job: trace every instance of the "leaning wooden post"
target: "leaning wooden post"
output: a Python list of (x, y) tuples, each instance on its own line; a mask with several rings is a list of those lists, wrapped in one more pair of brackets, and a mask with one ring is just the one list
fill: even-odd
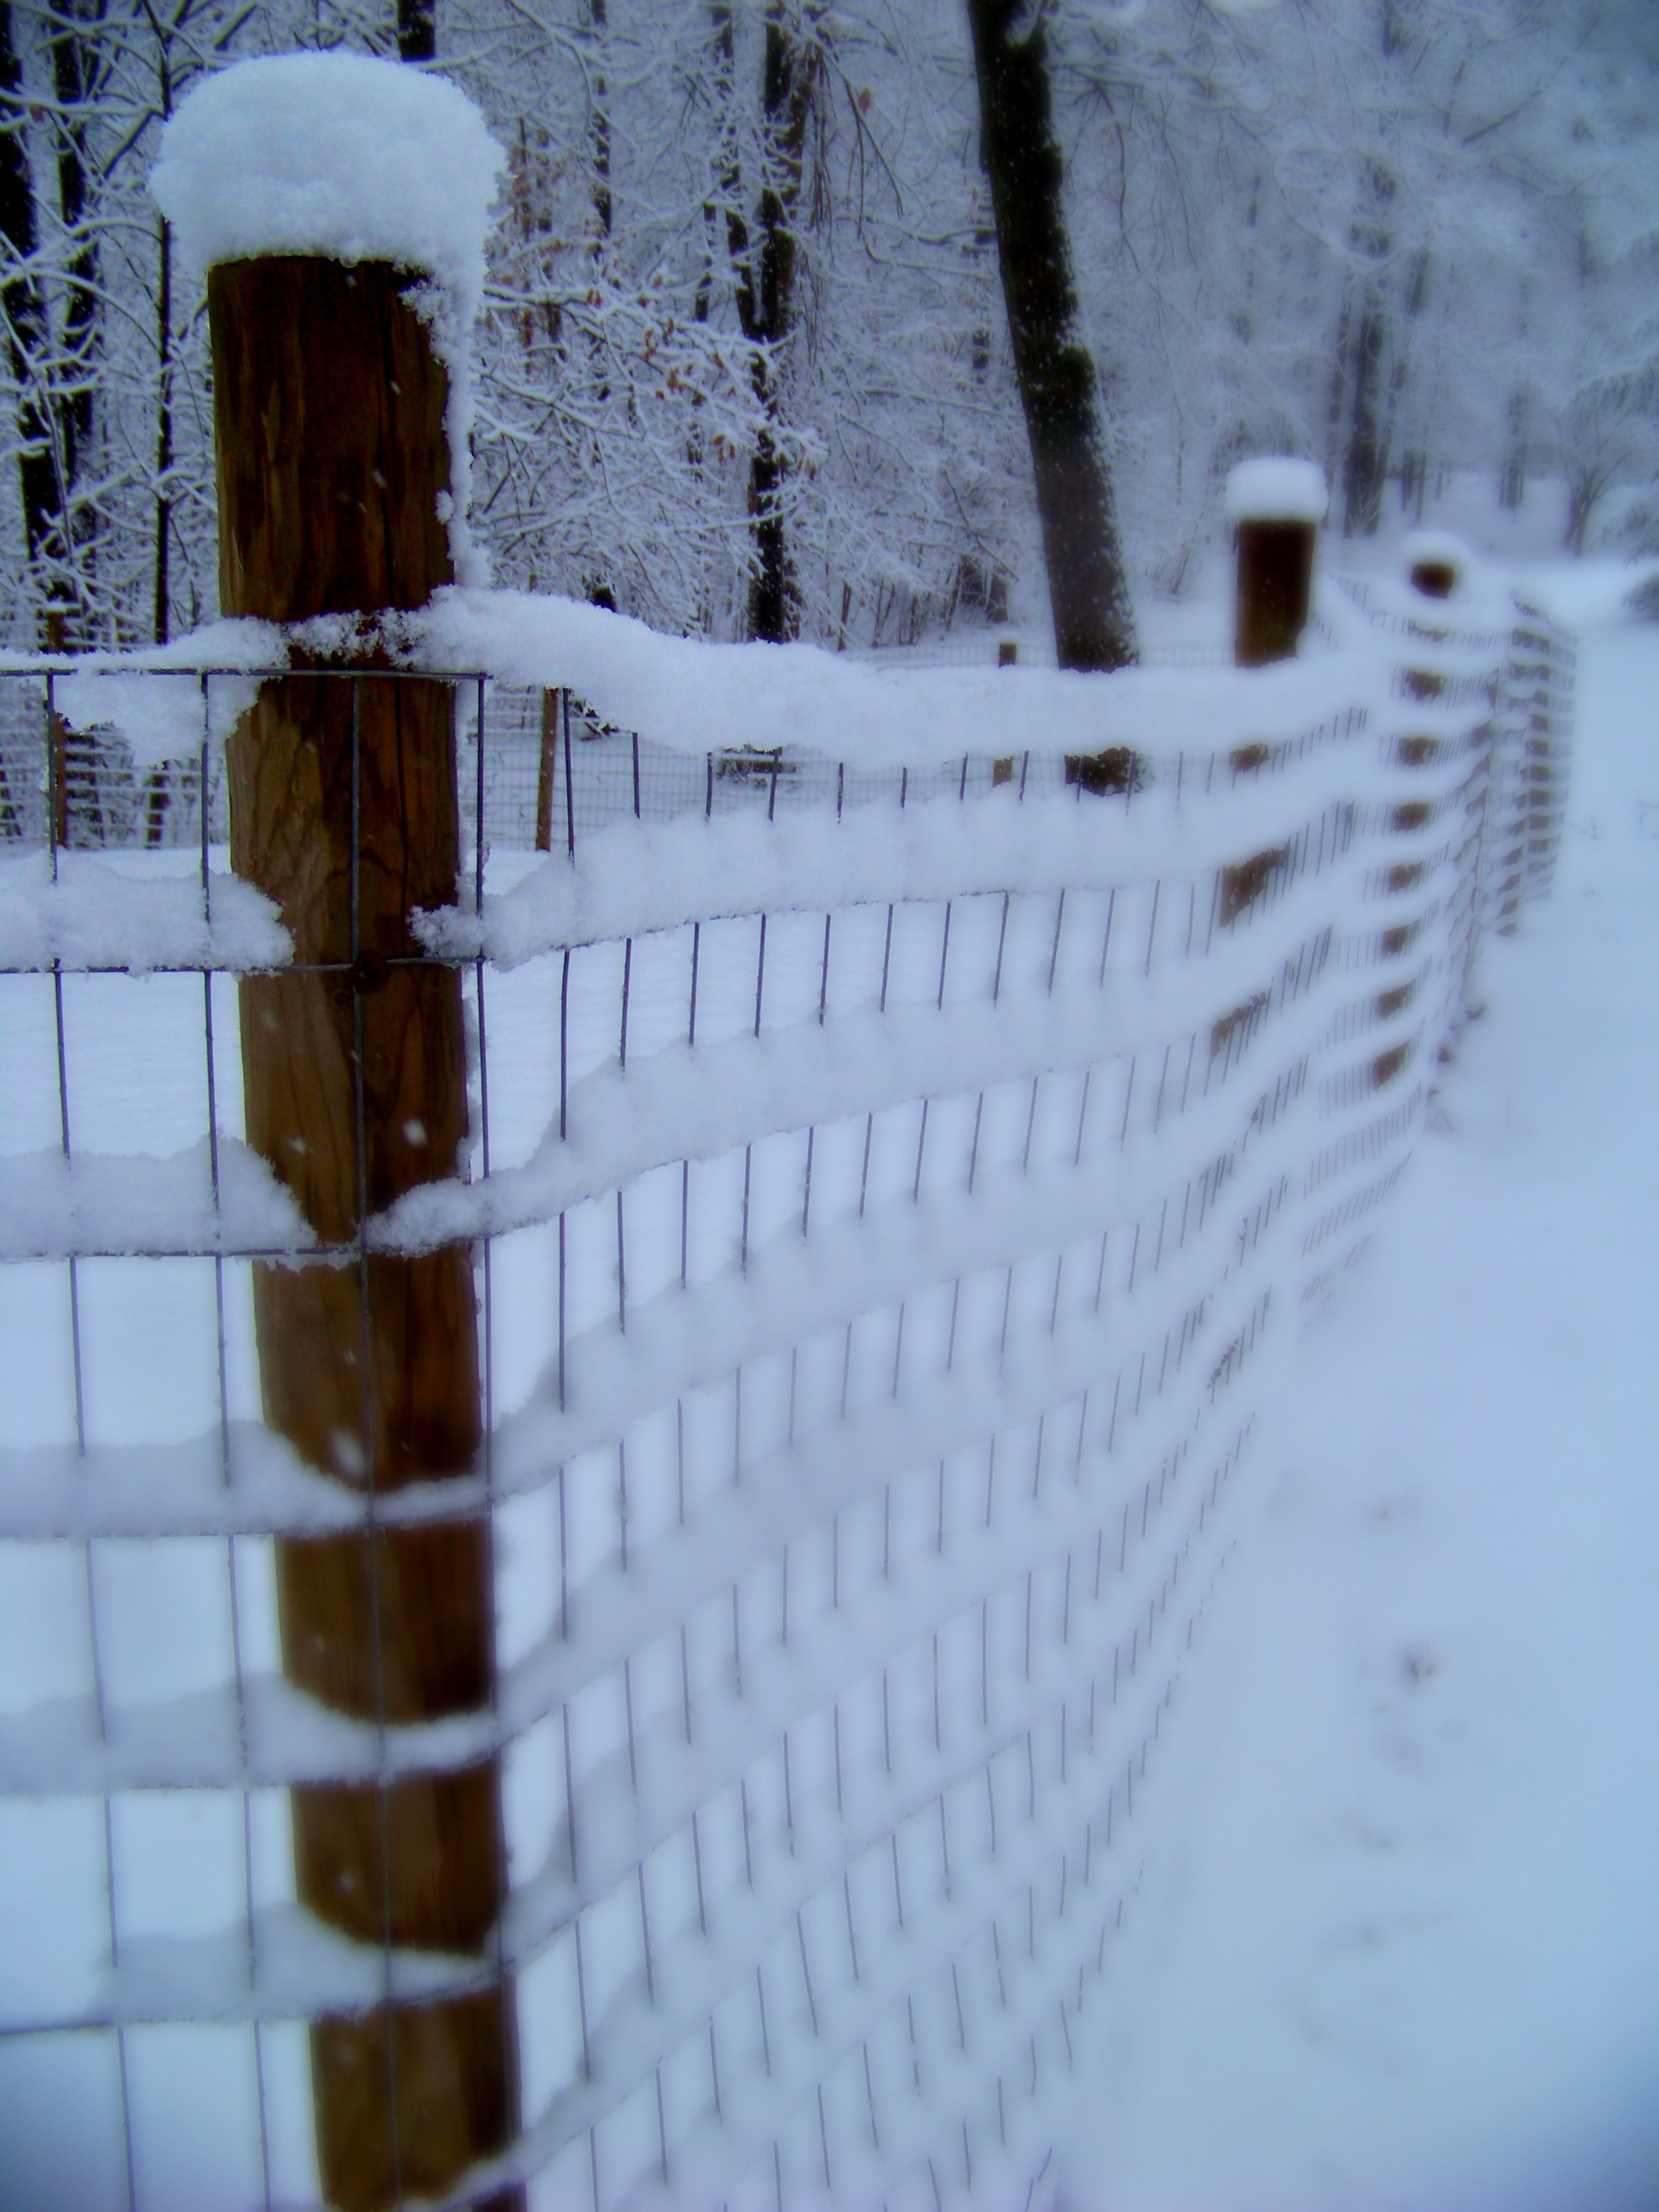
[[(297, 676), (268, 686), (228, 745), (233, 867), (279, 903), (300, 972), (245, 978), (240, 1007), (247, 1133), (339, 1265), (255, 1264), (254, 1304), (264, 1417), (307, 1464), (365, 1498), (365, 1530), (276, 1544), (283, 1664), (290, 1680), (324, 1706), (377, 1729), (488, 1713), (494, 1680), (489, 1528), (477, 1517), (402, 1527), (377, 1524), (374, 1502), (409, 1486), (471, 1474), (483, 1434), (472, 1257), (464, 1246), (403, 1257), (368, 1248), (365, 1224), (414, 1186), (456, 1173), (468, 1139), (460, 977), (422, 958), (410, 914), (454, 899), (460, 844), (449, 687), (368, 673)], [(470, 316), (454, 228), (483, 223), (495, 156), (475, 110), (441, 81), (359, 58), (309, 55), (246, 64), (207, 81), (168, 129), (155, 187), (191, 258), (208, 269), (224, 613), (279, 621), (418, 608), (453, 577), (452, 374)], [(459, 1769), (296, 1785), (291, 1797), (297, 1894), (322, 1921), (394, 1961), (398, 1950), (476, 1957), (480, 1968), (465, 1993), (313, 2021), (311, 2048), (319, 2170), (328, 2203), (363, 2212), (444, 2192), (508, 2143), (518, 2123), (512, 1990), (489, 1964), (505, 1888), (499, 1769), (488, 1732)], [(453, 199), (434, 220), (434, 183)]]
[(1237, 535), (1235, 661), (1241, 667), (1258, 666), (1294, 656), (1309, 617), (1317, 530), (1328, 510), (1328, 496), (1322, 472), (1310, 462), (1274, 458), (1242, 462), (1230, 472), (1224, 512)]

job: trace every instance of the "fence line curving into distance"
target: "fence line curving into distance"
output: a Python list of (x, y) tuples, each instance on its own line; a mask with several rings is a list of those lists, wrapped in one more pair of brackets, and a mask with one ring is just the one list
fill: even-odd
[[(763, 683), (720, 748), (693, 751), (450, 662), (463, 851), (463, 899), (422, 921), (416, 960), (459, 974), (465, 1004), (471, 1132), (457, 1164), (329, 1243), (245, 1139), (236, 978), (292, 964), (271, 908), (227, 872), (220, 742), (261, 671), (143, 672), (88, 662), (7, 674), (0, 864), (0, 1026), (9, 1061), (0, 1173), (0, 1617), (14, 1624), (0, 1718), (0, 1821), (17, 1936), (0, 1980), (0, 2094), (82, 2177), (76, 2203), (185, 2203), (181, 2143), (216, 2204), (313, 2202), (315, 2027), (493, 1995), (509, 2016), (519, 2115), (505, 2148), (432, 2198), (458, 2206), (524, 2183), (533, 2203), (987, 2204), (1041, 2203), (1078, 2037), (1151, 1846), (1159, 1747), (1271, 1421), (1272, 1379), (1303, 1306), (1330, 1289), (1404, 1168), (1477, 987), (1482, 944), (1547, 889), (1568, 774), (1573, 650), (1549, 621), (1487, 592), (1470, 609), (1375, 582), (1328, 592), (1311, 659), (1330, 705), (1316, 721), (1196, 744), (1214, 672), (1164, 671), (1170, 712), (1091, 790), (1051, 750), (890, 768), (779, 743)], [(258, 1266), (353, 1267), (443, 1249), (471, 1255), (485, 1442), (459, 1477), (381, 1493), (310, 1468), (264, 1419), (252, 1286)], [(485, 1531), (495, 1603), (495, 1679), (484, 1700), (430, 1722), (343, 1716), (283, 1673), (275, 1589), (281, 1545), (437, 1524)], [(455, 1954), (349, 1937), (295, 1902), (295, 1794), (480, 1770), (500, 1771), (505, 1907)], [(120, 720), (150, 685), (198, 718), (199, 744), (136, 772)], [(397, 676), (325, 669), (315, 680), (361, 691)]]

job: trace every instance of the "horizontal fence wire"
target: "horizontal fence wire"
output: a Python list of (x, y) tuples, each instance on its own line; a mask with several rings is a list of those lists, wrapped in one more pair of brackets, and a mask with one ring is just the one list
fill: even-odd
[[(1070, 770), (1063, 760), (979, 757), (884, 773), (744, 748), (689, 757), (599, 726), (568, 696), (453, 679), (465, 893), (420, 957), (460, 969), (474, 1054), (468, 1153), (410, 1214), (319, 1245), (243, 1135), (237, 972), (281, 969), (282, 944), (227, 871), (224, 781), (207, 676), (194, 751), (141, 772), (118, 733), (69, 732), (46, 675), (0, 680), (0, 990), (12, 1066), (0, 1143), (0, 1615), (20, 1625), (0, 1726), (0, 1830), (27, 1937), (0, 1979), (0, 2097), (33, 2084), (44, 2130), (72, 2109), (88, 2203), (167, 2204), (207, 2160), (223, 2203), (314, 2202), (306, 2022), (324, 2014), (494, 1986), (515, 2014), (523, 2126), (507, 2159), (447, 2200), (473, 2202), (511, 2172), (547, 2204), (611, 2207), (655, 2185), (689, 2202), (1038, 2203), (1046, 2194), (1079, 2033), (1152, 1850), (1160, 1750), (1297, 1313), (1352, 1265), (1404, 1166), (1475, 989), (1480, 940), (1548, 888), (1570, 763), (1572, 647), (1527, 610), (1503, 631), (1395, 625), (1396, 680), (1330, 726), (1243, 750)], [(473, 1251), (489, 1435), (471, 1474), (378, 1498), (303, 1466), (263, 1421), (252, 1279), (259, 1255), (309, 1266), (451, 1241)], [(275, 1539), (417, 1519), (485, 1522), (495, 1555), (497, 1681), (489, 1705), (434, 1725), (363, 1722), (325, 1711), (283, 1676), (276, 1622)], [(459, 1767), (501, 1761), (508, 1901), (484, 1948), (459, 1958), (348, 1942), (295, 1905), (288, 1790)]]

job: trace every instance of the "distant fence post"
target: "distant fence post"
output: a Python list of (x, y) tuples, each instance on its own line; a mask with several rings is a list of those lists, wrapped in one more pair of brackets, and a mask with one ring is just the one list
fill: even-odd
[(1459, 567), (1449, 558), (1435, 557), (1415, 560), (1410, 567), (1409, 580), (1414, 588), (1426, 597), (1443, 600), (1449, 598), (1458, 580)]
[(1237, 533), (1235, 663), (1241, 667), (1259, 666), (1294, 656), (1309, 617), (1317, 531), (1329, 502), (1322, 473), (1312, 464), (1291, 459), (1269, 459), (1242, 462), (1231, 471), (1227, 485), (1225, 512)]
[(556, 783), (558, 743), (560, 693), (556, 687), (544, 688), (540, 696), (538, 772), (534, 846), (538, 852), (551, 851), (553, 803)]
[[(363, 1224), (412, 1187), (455, 1173), (467, 1142), (466, 1063), (459, 975), (423, 959), (408, 915), (455, 897), (460, 835), (451, 693), (446, 684), (392, 677), (371, 656), (356, 676), (300, 674), (268, 685), (227, 747), (233, 866), (279, 904), (301, 971), (244, 978), (240, 1013), (247, 1134), (343, 1265), (254, 1265), (254, 1306), (264, 1417), (307, 1463), (365, 1498), (366, 1529), (276, 1542), (283, 1664), (290, 1680), (327, 1708), (378, 1728), (489, 1712), (494, 1672), (489, 1529), (482, 1516), (386, 1526), (374, 1502), (409, 1486), (474, 1474), (483, 1432), (473, 1259), (465, 1248), (404, 1257), (363, 1249)], [(421, 270), (274, 248), (255, 258), (216, 258), (208, 271), (224, 613), (275, 620), (421, 607), (453, 574), (445, 520), (453, 479), (446, 416), (450, 379), (410, 292)], [(327, 2203), (360, 2212), (446, 2193), (475, 2162), (505, 2150), (519, 2124), (512, 1989), (489, 1964), (505, 1889), (498, 1758), (488, 1750), (455, 1768), (306, 1784), (290, 1791), (297, 1893), (320, 1920), (387, 1957), (386, 1995), (374, 2009), (313, 2021), (311, 2050), (319, 2168)], [(397, 2002), (389, 1972), (398, 1950), (477, 1958), (477, 1980), (462, 1995)], [(487, 2200), (502, 2211), (522, 2202), (511, 2186)]]
[[(1018, 663), (1018, 642), (1012, 639), (999, 640), (996, 665), (999, 669), (1014, 667)], [(1013, 760), (1012, 756), (996, 757), (993, 765), (993, 787), (999, 787), (1012, 781)]]

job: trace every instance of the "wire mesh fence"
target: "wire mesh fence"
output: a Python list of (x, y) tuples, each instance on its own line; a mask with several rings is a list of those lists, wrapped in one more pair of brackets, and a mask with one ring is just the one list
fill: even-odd
[[(0, 1836), (9, 1869), (0, 1995), (0, 2109), (62, 2203), (276, 2206), (319, 2200), (312, 2100), (327, 2025), (469, 2001), (495, 2007), (516, 2062), (515, 2111), (501, 2155), (437, 2192), (397, 2174), (384, 2200), (480, 2203), (516, 2179), (541, 2203), (1040, 2203), (1076, 2052), (1155, 1827), (1158, 1752), (1294, 1316), (1350, 1262), (1403, 1166), (1468, 1000), (1480, 939), (1547, 886), (1568, 769), (1572, 653), (1528, 613), (1503, 634), (1404, 629), (1392, 696), (1231, 754), (1155, 752), (1092, 781), (1054, 756), (878, 772), (744, 748), (692, 757), (594, 726), (568, 698), (453, 679), (463, 881), (408, 963), (461, 979), (471, 1096), (460, 1154), (331, 1238), (247, 1138), (248, 1027), (295, 981), (272, 919), (227, 871), (225, 779), (207, 675), (194, 757), (134, 772), (117, 737), (75, 738), (45, 673), (6, 678), (0, 857), (0, 1031), (9, 1041), (0, 1174)], [(307, 1462), (274, 1406), (260, 1283), (331, 1267), (347, 1283), (437, 1251), (462, 1254), (476, 1299), (482, 1443), (452, 1480), (379, 1486), (345, 1441)], [(303, 1686), (280, 1592), (286, 1547), (428, 1528), (482, 1531), (494, 1625), (492, 1680), (437, 1720), (332, 1707)], [(319, 1794), (488, 1771), (499, 1797), (501, 1861), (484, 1925), (447, 1949), (346, 1935), (299, 1902), (295, 1849)], [(326, 974), (358, 1010), (386, 985), (353, 928)]]

